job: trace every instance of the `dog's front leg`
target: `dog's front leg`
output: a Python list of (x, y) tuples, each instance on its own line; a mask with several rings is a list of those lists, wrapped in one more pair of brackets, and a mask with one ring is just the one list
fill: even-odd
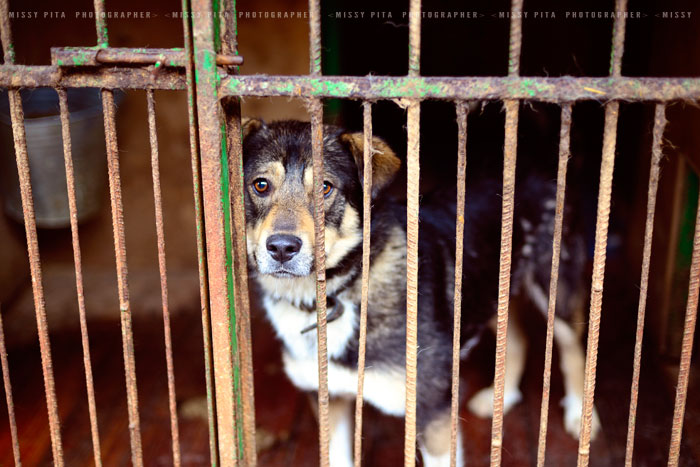
[[(329, 454), (331, 467), (353, 467), (352, 430), (352, 400), (345, 398), (332, 398), (329, 402), (329, 421), (330, 439)], [(318, 421), (318, 399), (315, 395), (309, 397), (313, 409)]]
[[(451, 421), (451, 415), (449, 409), (428, 423), (422, 434), (419, 444), (423, 460), (424, 467), (450, 467)], [(457, 432), (456, 455), (456, 467), (463, 467), (465, 464), (462, 442), (461, 431), (458, 421)]]

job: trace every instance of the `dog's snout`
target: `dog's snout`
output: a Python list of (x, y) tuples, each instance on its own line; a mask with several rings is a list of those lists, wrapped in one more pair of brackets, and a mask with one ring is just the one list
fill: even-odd
[(300, 251), (302, 244), (302, 240), (296, 236), (285, 234), (276, 234), (271, 236), (267, 239), (266, 246), (268, 251), (272, 258), (282, 263), (286, 262), (295, 256)]

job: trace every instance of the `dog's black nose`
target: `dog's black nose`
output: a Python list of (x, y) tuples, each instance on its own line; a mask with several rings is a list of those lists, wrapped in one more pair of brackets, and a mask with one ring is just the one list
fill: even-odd
[(302, 244), (302, 240), (296, 236), (285, 234), (276, 234), (271, 236), (267, 239), (266, 246), (268, 251), (272, 258), (282, 263), (286, 262), (295, 256), (300, 251)]

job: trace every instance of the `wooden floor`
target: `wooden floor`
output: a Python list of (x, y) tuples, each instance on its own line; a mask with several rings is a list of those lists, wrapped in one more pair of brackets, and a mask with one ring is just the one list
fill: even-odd
[[(317, 464), (317, 434), (316, 423), (305, 396), (294, 389), (282, 372), (278, 345), (268, 325), (258, 316), (254, 321), (255, 388), (260, 466), (312, 466)], [(107, 466), (130, 465), (129, 443), (120, 332), (118, 322), (91, 323), (91, 339), (103, 463)], [(208, 433), (201, 402), (205, 393), (200, 320), (196, 314), (179, 314), (173, 317), (173, 333), (182, 458), (185, 465), (207, 465), (209, 461)], [(170, 465), (172, 460), (161, 320), (134, 321), (137, 371), (145, 465)], [(92, 451), (79, 334), (71, 332), (51, 337), (66, 466), (92, 465)], [(615, 466), (623, 464), (629, 394), (630, 358), (629, 345), (620, 345), (616, 352), (602, 336), (596, 399), (604, 431), (593, 444), (591, 466)], [(51, 454), (38, 347), (31, 345), (9, 350), (23, 465), (51, 465)], [(634, 465), (643, 466), (665, 465), (668, 448), (672, 400), (663, 383), (660, 363), (655, 358), (646, 358), (643, 367)], [(533, 345), (522, 388), (525, 399), (506, 416), (503, 461), (504, 466), (535, 465), (541, 387), (542, 345)], [(493, 359), (493, 339), (485, 339), (462, 369), (462, 421), (468, 465), (487, 466), (490, 441), (490, 420), (477, 419), (467, 411), (465, 402), (468, 396), (487, 384)], [(367, 407), (363, 448), (364, 466), (400, 466), (403, 453), (403, 422)], [(567, 466), (576, 464), (577, 444), (562, 429), (562, 412), (558, 402), (562, 395), (561, 380), (557, 369), (554, 378), (546, 465)], [(693, 422), (700, 414), (700, 402), (691, 388), (686, 417), (693, 432), (685, 434), (682, 452), (682, 466), (696, 466), (698, 425)], [(11, 446), (5, 406), (0, 404), (0, 466), (13, 465)]]

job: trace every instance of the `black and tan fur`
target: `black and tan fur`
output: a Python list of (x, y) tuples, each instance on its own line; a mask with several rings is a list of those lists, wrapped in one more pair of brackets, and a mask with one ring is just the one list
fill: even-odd
[[(259, 285), (268, 318), (284, 344), (283, 358), (286, 372), (294, 384), (303, 390), (314, 391), (318, 388), (316, 331), (302, 332), (315, 324), (316, 277), (313, 256), (313, 216), (310, 124), (296, 121), (264, 123), (256, 119), (243, 122), (243, 142), (248, 253), (250, 267)], [(358, 327), (361, 290), (362, 220), (362, 134), (349, 133), (335, 126), (324, 126), (324, 178), (332, 187), (325, 200), (327, 286), (330, 308), (342, 310), (327, 326), (329, 362), (328, 381), (332, 402), (331, 465), (336, 466), (352, 465), (350, 408), (357, 388)], [(455, 241), (455, 193), (444, 193), (422, 201), (420, 209), (418, 319), (418, 440), (426, 466), (449, 465), (449, 422)], [(389, 415), (403, 416), (405, 408), (406, 208), (386, 195), (385, 189), (401, 166), (399, 160), (384, 141), (374, 138), (371, 238), (371, 261), (364, 399)], [(477, 338), (493, 319), (497, 297), (501, 190), (499, 182), (484, 180), (468, 188), (465, 226), (462, 325), (462, 344)], [(539, 178), (524, 179), (525, 194), (518, 202), (513, 239), (512, 304), (525, 297), (546, 313), (554, 206), (554, 187)], [(579, 236), (566, 232), (563, 247), (555, 335), (561, 351), (566, 390), (565, 415), (568, 431), (577, 436), (583, 373), (583, 356), (577, 331), (568, 324), (584, 307), (582, 278), (583, 246)], [(525, 343), (513, 322), (509, 333), (506, 392), (506, 410), (519, 400), (518, 384), (524, 365)], [(479, 415), (490, 416), (493, 391), (487, 388), (470, 401), (470, 408)]]

